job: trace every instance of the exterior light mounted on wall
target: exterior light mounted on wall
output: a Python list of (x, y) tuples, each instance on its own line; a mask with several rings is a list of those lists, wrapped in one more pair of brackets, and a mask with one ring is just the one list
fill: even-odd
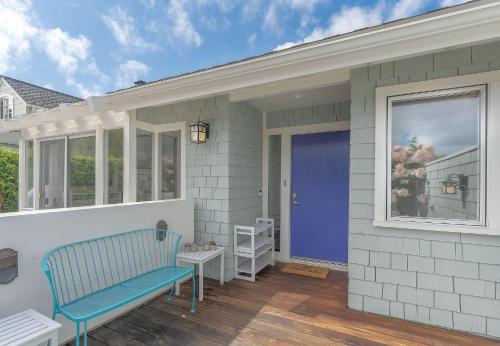
[(209, 137), (209, 124), (202, 121), (198, 121), (197, 123), (190, 125), (190, 133), (191, 143), (200, 144), (204, 144)]
[(468, 177), (462, 174), (449, 174), (448, 179), (442, 182), (442, 193), (445, 194), (456, 194), (457, 192), (457, 187), (463, 194), (466, 190), (468, 183)]

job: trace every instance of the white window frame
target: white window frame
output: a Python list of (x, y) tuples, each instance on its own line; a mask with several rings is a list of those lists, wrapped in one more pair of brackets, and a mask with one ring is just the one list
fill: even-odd
[[(500, 216), (497, 211), (500, 206), (500, 198), (493, 193), (487, 194), (487, 191), (498, 191), (500, 184), (495, 177), (500, 176), (500, 164), (498, 159), (500, 144), (500, 136), (488, 136), (488, 134), (500, 131), (500, 71), (496, 71), (470, 75), (377, 88), (376, 93), (375, 183), (375, 200), (373, 225), (379, 227), (391, 227), (396, 228), (482, 234), (500, 234)], [(388, 199), (391, 180), (390, 165), (390, 136), (391, 102), (395, 101), (444, 96), (457, 93), (458, 88), (463, 91), (470, 90), (482, 90), (481, 125), (481, 170), (480, 193), (480, 216), (479, 221), (446, 220), (402, 217), (390, 217), (390, 207)]]
[[(153, 134), (153, 167), (152, 165), (153, 182), (152, 201), (156, 201), (160, 200), (160, 155), (160, 134), (162, 133), (180, 131), (180, 163), (179, 167), (181, 171), (180, 174), (180, 195), (177, 199), (186, 199), (186, 122), (181, 122), (156, 125), (136, 120), (135, 123), (135, 129), (149, 132)], [(135, 196), (138, 191), (132, 191)], [(137, 159), (135, 156), (133, 160)]]
[[(6, 94), (2, 94), (1, 96), (0, 94), (0, 119), (5, 120), (11, 120), (15, 118), (14, 109), (14, 98), (10, 95)], [(8, 113), (7, 116), (4, 112), (4, 104), (3, 106), (4, 99), (8, 99), (8, 104), (7, 108), (11, 110), (12, 111), (10, 115)]]

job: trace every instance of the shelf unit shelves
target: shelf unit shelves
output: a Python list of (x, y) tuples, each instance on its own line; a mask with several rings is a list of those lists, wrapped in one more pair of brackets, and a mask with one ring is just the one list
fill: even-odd
[(245, 280), (251, 281), (255, 281), (255, 275), (268, 265), (274, 265), (275, 254), (274, 253), (274, 220), (266, 218), (257, 218), (254, 225), (246, 226), (234, 225), (234, 243), (235, 265), (235, 277)]

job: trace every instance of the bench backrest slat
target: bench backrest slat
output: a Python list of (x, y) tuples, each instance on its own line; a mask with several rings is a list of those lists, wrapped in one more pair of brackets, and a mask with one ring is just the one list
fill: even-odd
[(63, 306), (81, 298), (147, 273), (164, 267), (176, 265), (176, 257), (181, 236), (176, 232), (151, 229), (145, 229), (122, 233), (99, 238), (68, 244), (55, 249), (45, 256), (42, 262), (42, 266), (50, 282), (56, 308)]

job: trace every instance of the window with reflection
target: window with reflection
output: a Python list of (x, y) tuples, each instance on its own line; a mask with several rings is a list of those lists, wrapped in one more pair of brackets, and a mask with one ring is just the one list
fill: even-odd
[(116, 129), (105, 131), (105, 158), (106, 162), (104, 166), (105, 168), (105, 191), (104, 195), (106, 204), (115, 204), (123, 202), (123, 175), (124, 155), (123, 130), (121, 127), (120, 129)]
[(137, 148), (136, 152), (137, 160), (137, 193), (136, 198), (137, 202), (146, 201), (151, 201), (153, 198), (153, 140), (153, 133), (137, 129)]
[(53, 140), (41, 141), (40, 146), (41, 158), (40, 156), (41, 168), (40, 191), (40, 209), (46, 209), (61, 208), (65, 207), (64, 191), (65, 173), (65, 139), (57, 139)]
[(25, 204), (24, 208), (30, 209), (34, 208), (34, 144), (33, 140), (25, 141), (25, 189), (24, 194), (25, 192)]
[(160, 199), (163, 200), (179, 198), (180, 196), (180, 131), (173, 131), (171, 132), (165, 132), (160, 134), (160, 154), (160, 163), (159, 167), (160, 171), (160, 178), (159, 182), (160, 184)]
[(484, 163), (485, 87), (480, 86), (437, 92), (408, 95), (389, 98), (389, 140), (390, 145), (388, 162), (390, 173), (388, 180), (388, 218), (397, 218), (437, 220), (450, 220), (456, 222), (480, 222), (482, 218), (481, 211), (483, 207), (484, 192), (481, 187), (484, 171)]
[(85, 136), (85, 137), (68, 138), (68, 194), (67, 207), (74, 207), (89, 206), (95, 204), (95, 146), (96, 140), (95, 136)]

